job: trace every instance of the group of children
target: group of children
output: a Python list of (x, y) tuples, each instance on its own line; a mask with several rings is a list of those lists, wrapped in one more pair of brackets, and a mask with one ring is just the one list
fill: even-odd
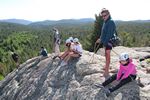
[(63, 54), (59, 56), (62, 61), (60, 65), (63, 66), (67, 65), (69, 60), (72, 58), (80, 58), (78, 57), (82, 56), (82, 45), (80, 43), (78, 38), (74, 38), (73, 40), (73, 37), (69, 37), (66, 41), (65, 45), (66, 45), (67, 48)]
[[(111, 76), (107, 79), (101, 84), (95, 84), (95, 86), (105, 89), (106, 96), (108, 97), (110, 94), (124, 85), (136, 79), (136, 65), (134, 65), (131, 58), (130, 58), (128, 53), (122, 53), (121, 55), (120, 53), (119, 60), (120, 66), (118, 72), (115, 74)], [(66, 49), (63, 53), (64, 54), (62, 54), (58, 56), (61, 60), (61, 62), (60, 66), (64, 66), (68, 64), (68, 61), (72, 58), (78, 58), (82, 56), (82, 46), (79, 41), (78, 38), (69, 37), (66, 41), (65, 43)], [(115, 86), (109, 88), (105, 88), (105, 86), (106, 86), (114, 81), (115, 80), (120, 82)], [(47, 56), (46, 53), (46, 52), (44, 48), (42, 48), (41, 53), (41, 54), (45, 54), (43, 55)]]
[[(61, 59), (61, 63), (60, 66), (64, 66), (68, 64), (68, 61), (72, 58), (78, 58), (82, 56), (82, 45), (80, 43), (78, 38), (69, 37), (65, 42), (66, 50), (62, 53), (64, 54), (58, 55), (57, 55), (53, 58), (59, 57)], [(48, 56), (47, 51), (44, 47), (41, 47), (40, 55), (44, 56), (42, 57), (47, 57)]]
[[(134, 65), (131, 58), (130, 58), (128, 53), (122, 53), (121, 55), (120, 53), (119, 60), (120, 66), (118, 72), (115, 74), (111, 76), (107, 79), (101, 84), (95, 84), (95, 86), (101, 88), (105, 89), (106, 96), (108, 97), (110, 94), (124, 85), (136, 79), (136, 65)], [(71, 37), (69, 37), (66, 41), (65, 43), (66, 49), (63, 54), (62, 54), (58, 56), (61, 60), (61, 62), (60, 66), (64, 66), (67, 65), (69, 60), (71, 59), (69, 58), (78, 58), (82, 56), (82, 46), (79, 41), (78, 38), (74, 38), (74, 39)], [(109, 88), (105, 88), (105, 86), (106, 86), (114, 81), (116, 81), (115, 80), (120, 82), (115, 86)], [(41, 50), (42, 48), (41, 52), (41, 55), (47, 56), (47, 52), (42, 46)]]
[[(80, 43), (78, 38), (69, 37), (65, 42), (66, 50), (62, 53), (64, 54), (58, 55), (57, 55), (53, 58), (56, 59), (54, 58), (59, 57), (61, 60), (61, 64), (59, 65), (63, 66), (67, 65), (69, 60), (72, 58), (78, 58), (82, 56), (82, 45)], [(43, 57), (48, 57), (48, 55), (47, 50), (43, 47), (41, 47), (40, 55)]]
[[(131, 58), (130, 58), (128, 53), (121, 53), (119, 57), (119, 61), (120, 65), (119, 69), (117, 73), (111, 76), (107, 79), (101, 84), (96, 84), (95, 86), (105, 89), (106, 96), (108, 97), (110, 94), (124, 85), (136, 79), (136, 73), (137, 73), (136, 69), (136, 65), (134, 65)], [(62, 61), (60, 65), (63, 66), (67, 65), (69, 60), (71, 59), (69, 58), (77, 58), (81, 56), (82, 56), (82, 46), (79, 41), (78, 38), (74, 38), (70, 37), (66, 40), (65, 46), (66, 45), (67, 48), (66, 49), (64, 53), (59, 56), (59, 57)], [(109, 88), (105, 88), (105, 86), (106, 86), (114, 81), (114, 80), (119, 81), (117, 85)]]

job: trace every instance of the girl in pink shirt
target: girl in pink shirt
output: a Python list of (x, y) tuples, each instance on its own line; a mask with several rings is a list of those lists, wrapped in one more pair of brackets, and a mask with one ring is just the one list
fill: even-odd
[[(99, 85), (98, 87), (102, 87), (104, 88), (106, 93), (107, 98), (110, 94), (124, 85), (130, 82), (131, 82), (131, 81), (136, 79), (136, 66), (132, 63), (132, 59), (130, 59), (128, 54), (126, 53), (122, 53), (119, 58), (120, 59), (119, 63), (120, 61), (120, 67), (118, 73), (113, 75), (104, 82), (100, 85), (102, 86)], [(105, 89), (104, 87), (108, 85), (109, 84), (114, 81), (115, 80), (119, 81), (119, 82), (116, 86), (108, 88), (109, 89)]]

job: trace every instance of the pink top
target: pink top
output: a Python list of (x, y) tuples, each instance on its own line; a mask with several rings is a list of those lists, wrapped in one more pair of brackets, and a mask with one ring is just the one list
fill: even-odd
[(120, 64), (120, 68), (117, 74), (117, 80), (119, 80), (122, 74), (124, 74), (121, 79), (121, 80), (126, 78), (130, 75), (136, 75), (137, 70), (136, 72), (136, 66), (132, 63), (132, 59), (130, 59), (130, 61), (128, 65), (126, 66), (122, 66), (124, 65)]

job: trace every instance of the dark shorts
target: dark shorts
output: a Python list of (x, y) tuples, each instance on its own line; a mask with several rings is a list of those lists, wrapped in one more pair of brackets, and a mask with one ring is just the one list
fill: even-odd
[(105, 50), (112, 50), (112, 44), (110, 42), (105, 46)]
[(18, 58), (14, 58), (16, 59), (12, 59), (17, 63), (18, 62)]

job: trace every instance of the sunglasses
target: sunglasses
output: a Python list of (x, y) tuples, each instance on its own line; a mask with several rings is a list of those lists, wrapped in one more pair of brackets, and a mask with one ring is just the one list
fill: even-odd
[(102, 15), (103, 18), (107, 16), (107, 13), (106, 15)]

